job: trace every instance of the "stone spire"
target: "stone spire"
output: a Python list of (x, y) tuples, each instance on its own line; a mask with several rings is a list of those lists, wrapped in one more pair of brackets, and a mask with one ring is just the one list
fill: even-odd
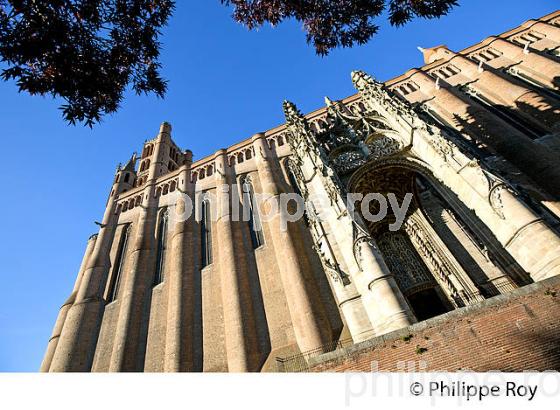
[(137, 159), (137, 154), (135, 151), (127, 163), (122, 169), (124, 171), (126, 171), (134, 173), (135, 171), (135, 167)]

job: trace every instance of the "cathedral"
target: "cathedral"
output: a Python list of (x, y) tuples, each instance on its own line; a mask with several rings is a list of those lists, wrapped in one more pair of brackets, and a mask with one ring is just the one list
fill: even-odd
[[(157, 135), (115, 173), (99, 232), (89, 238), (75, 284), (60, 310), (40, 370), (47, 372), (275, 372), (286, 358), (327, 354), (343, 342), (352, 345), (503, 295), (560, 274), (560, 10), (455, 53), (444, 45), (420, 49), (426, 63), (382, 84), (363, 71), (352, 72), (351, 79), (358, 93), (337, 102), (326, 98), (324, 108), (303, 115), (293, 102), (283, 102), (286, 123), (193, 162), (191, 152), (175, 145), (170, 124), (163, 122)], [(407, 205), (401, 220), (391, 206), (383, 219), (367, 217), (381, 212), (382, 201), (348, 201), (349, 193), (362, 199), (373, 192)], [(298, 195), (306, 205), (300, 218), (287, 220), (275, 212), (286, 194)], [(234, 209), (242, 211), (248, 218), (233, 218)], [(191, 209), (188, 219), (175, 217)]]

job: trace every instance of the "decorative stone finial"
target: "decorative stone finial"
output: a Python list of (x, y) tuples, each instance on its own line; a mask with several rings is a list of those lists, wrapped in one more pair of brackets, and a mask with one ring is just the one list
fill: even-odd
[(382, 83), (376, 81), (374, 77), (361, 70), (357, 70), (352, 72), (352, 81), (355, 87), (358, 91), (362, 91), (369, 87), (373, 86), (378, 87), (382, 87)]
[(294, 116), (299, 116), (300, 114), (295, 104), (287, 100), (284, 100), (283, 105), (284, 115), (285, 113), (286, 118)]
[(163, 122), (160, 127), (160, 133), (171, 134), (172, 127), (170, 123), (168, 122)]
[(283, 107), (286, 120), (289, 125), (294, 125), (300, 123), (304, 118), (304, 117), (295, 104), (287, 100), (286, 99), (283, 103)]

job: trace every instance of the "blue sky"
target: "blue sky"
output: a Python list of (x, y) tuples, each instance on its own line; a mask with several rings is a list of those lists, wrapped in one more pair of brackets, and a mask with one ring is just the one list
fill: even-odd
[(68, 126), (63, 122), (57, 108), (60, 102), (18, 93), (14, 83), (0, 83), (0, 125), (3, 137), (2, 162), (3, 187), (0, 205), (0, 213), (3, 217), (0, 233), (0, 277), (2, 284), (0, 303), (0, 371), (34, 371), (38, 369), (60, 306), (69, 294), (89, 236), (97, 231), (93, 221), (101, 218), (116, 165), (127, 160), (133, 151), (140, 150), (144, 140), (155, 136), (162, 120), (172, 122), (174, 139), (183, 149), (190, 148), (197, 159), (282, 123), (281, 103), (285, 98), (293, 101), (305, 112), (323, 106), (323, 96), (339, 99), (354, 93), (349, 73), (356, 68), (364, 70), (385, 81), (423, 63), (417, 48), (445, 44), (458, 51), (490, 35), (501, 33), (531, 18), (539, 17), (556, 10), (556, 2), (548, 0), (461, 0), (462, 5), (445, 18), (433, 21), (418, 20), (402, 28), (394, 29), (381, 20), (382, 29), (377, 37), (367, 45), (351, 49), (336, 50), (326, 58), (318, 57), (305, 42), (304, 33), (296, 22), (285, 23), (274, 29), (266, 27), (257, 32), (250, 32), (230, 19), (230, 10), (220, 5), (218, 0), (178, 1), (177, 10), (163, 36), (163, 73), (170, 83), (166, 98), (128, 96), (121, 110), (92, 129)]

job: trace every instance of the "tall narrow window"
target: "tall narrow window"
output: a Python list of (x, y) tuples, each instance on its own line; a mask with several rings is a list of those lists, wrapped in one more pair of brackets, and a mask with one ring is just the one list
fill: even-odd
[(160, 213), (160, 217), (158, 226), (157, 237), (157, 248), (156, 267), (153, 284), (155, 286), (163, 282), (164, 278), (164, 274), (166, 251), (166, 244), (168, 225), (168, 214), (167, 209)]
[(253, 187), (249, 178), (245, 178), (242, 183), (243, 191), (243, 204), (248, 213), (248, 220), (252, 244), (254, 249), (258, 248), (264, 244), (264, 238), (258, 210), (258, 206), (255, 200)]
[(130, 225), (126, 225), (128, 226), (123, 227), (122, 232), (117, 251), (114, 267), (109, 286), (109, 290), (107, 296), (107, 302), (109, 303), (114, 301), (117, 297), (121, 278), (125, 261), (130, 227)]
[(212, 263), (212, 242), (211, 227), (210, 208), (210, 204), (208, 200), (204, 200), (201, 205), (201, 267), (203, 268)]

